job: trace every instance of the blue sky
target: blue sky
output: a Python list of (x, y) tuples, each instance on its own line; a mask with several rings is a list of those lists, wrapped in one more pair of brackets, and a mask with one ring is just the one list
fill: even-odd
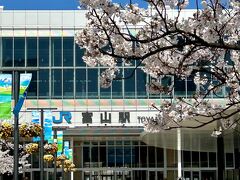
[[(10, 10), (14, 9), (19, 10), (55, 10), (53, 9), (60, 10), (70, 10), (79, 9), (77, 8), (79, 5), (79, 1), (77, 0), (0, 0), (0, 5), (4, 6), (5, 11), (6, 10)], [(142, 0), (132, 0), (133, 3), (137, 3), (142, 7), (146, 7), (147, 5), (147, 3)], [(129, 3), (130, 0), (111, 0), (114, 2), (120, 3), (124, 5), (124, 4)], [(195, 0), (189, 0), (190, 2), (190, 4), (188, 8), (190, 9), (195, 7)]]

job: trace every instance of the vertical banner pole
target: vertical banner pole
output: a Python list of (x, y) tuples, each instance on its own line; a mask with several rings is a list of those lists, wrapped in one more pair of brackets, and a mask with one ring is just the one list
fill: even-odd
[[(17, 113), (15, 114), (14, 115), (14, 180), (18, 180), (19, 171), (18, 166), (19, 168), (19, 126), (18, 128), (19, 122), (19, 114)], [(14, 86), (13, 90), (14, 96), (14, 105), (16, 106), (17, 103), (19, 98), (19, 73), (18, 71), (14, 71), (13, 73), (14, 77), (13, 86)]]
[(41, 120), (41, 126), (42, 128), (40, 138), (40, 180), (44, 180), (44, 158), (43, 160), (44, 156), (44, 133), (43, 135), (44, 127), (44, 121), (43, 123), (44, 119), (44, 113), (43, 109), (40, 110), (41, 114), (40, 116)]

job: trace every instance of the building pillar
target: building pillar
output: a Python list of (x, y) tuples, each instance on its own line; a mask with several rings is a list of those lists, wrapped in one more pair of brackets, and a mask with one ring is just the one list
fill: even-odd
[(181, 158), (182, 160), (181, 155), (181, 132), (180, 128), (178, 129), (177, 130), (177, 152), (178, 156), (177, 154), (178, 158), (177, 156), (178, 160), (178, 178), (182, 178), (182, 163)]
[[(240, 178), (239, 175), (240, 177), (240, 166), (239, 161), (240, 161), (239, 157), (240, 159), (239, 148), (239, 139), (238, 135), (239, 136), (238, 132), (235, 131), (233, 136), (234, 140), (234, 165), (235, 169), (234, 174), (234, 180), (235, 178), (238, 179)], [(236, 129), (238, 128), (237, 126)]]
[(163, 161), (164, 159), (164, 172), (163, 173), (164, 179), (167, 179), (167, 149), (165, 148), (163, 148), (164, 157)]
[(220, 180), (224, 180), (225, 163), (224, 145), (224, 140), (222, 136), (218, 136), (217, 139), (217, 162), (218, 174), (218, 178), (216, 179)]

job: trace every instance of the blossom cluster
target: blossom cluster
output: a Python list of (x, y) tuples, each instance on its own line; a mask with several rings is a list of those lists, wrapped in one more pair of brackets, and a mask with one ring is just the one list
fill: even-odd
[[(239, 44), (240, 34), (240, 3), (236, 0), (231, 1), (229, 7), (225, 6), (219, 1), (213, 2), (205, 0), (201, 0), (203, 9), (197, 9), (190, 15), (185, 15), (185, 9), (190, 1), (186, 0), (182, 1), (176, 0), (149, 0), (149, 7), (146, 9), (141, 8), (136, 4), (130, 4), (120, 8), (119, 4), (115, 4), (108, 0), (84, 0), (80, 1), (89, 9), (86, 15), (88, 22), (86, 26), (76, 34), (76, 43), (85, 50), (83, 59), (86, 64), (90, 66), (102, 66), (107, 69), (101, 73), (100, 78), (102, 87), (109, 87), (118, 74), (119, 68), (118, 62), (122, 62), (125, 66), (132, 64), (136, 61), (141, 65), (143, 71), (153, 79), (158, 79), (164, 75), (170, 75), (183, 80), (192, 76), (197, 88), (195, 94), (190, 103), (186, 101), (179, 101), (173, 97), (169, 105), (163, 104), (159, 109), (159, 127), (163, 129), (176, 125), (181, 126), (177, 123), (183, 119), (188, 120), (194, 116), (203, 116), (214, 117), (220, 114), (231, 106), (238, 110), (240, 99), (239, 95), (240, 63), (240, 48)], [(211, 94), (217, 95), (220, 88), (226, 88), (228, 91), (224, 98), (228, 101), (225, 106), (218, 106), (205, 99)], [(155, 94), (164, 92), (168, 93), (175, 88), (163, 86), (156, 81), (146, 85), (148, 92)], [(157, 122), (147, 123), (146, 127), (151, 126)]]

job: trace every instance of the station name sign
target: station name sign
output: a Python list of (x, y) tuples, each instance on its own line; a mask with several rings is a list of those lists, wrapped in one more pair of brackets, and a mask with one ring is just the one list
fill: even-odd
[[(96, 111), (92, 110), (94, 111), (66, 111), (54, 112), (53, 110), (52, 114), (53, 126), (67, 126), (71, 127), (78, 126), (143, 126), (144, 122), (148, 121), (155, 117), (157, 112), (145, 111), (134, 111), (130, 110), (128, 111), (124, 110), (114, 111)], [(25, 112), (23, 120), (26, 122), (30, 121), (32, 118), (32, 113), (30, 112)]]

